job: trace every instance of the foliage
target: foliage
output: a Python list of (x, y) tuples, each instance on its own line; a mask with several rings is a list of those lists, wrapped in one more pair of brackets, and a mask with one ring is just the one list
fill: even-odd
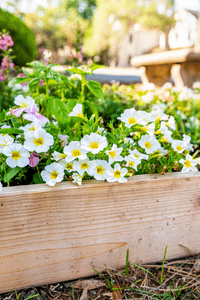
[(8, 12), (1, 9), (0, 10), (0, 31), (4, 30), (8, 31), (14, 42), (13, 51), (13, 55), (15, 56), (14, 61), (17, 65), (22, 66), (31, 61), (35, 59), (37, 52), (35, 37), (31, 30), (17, 17)]
[(66, 3), (66, 8), (67, 10), (71, 8), (75, 8), (79, 15), (84, 19), (91, 19), (93, 15), (95, 9), (97, 5), (97, 1), (95, 0), (65, 0), (62, 2)]

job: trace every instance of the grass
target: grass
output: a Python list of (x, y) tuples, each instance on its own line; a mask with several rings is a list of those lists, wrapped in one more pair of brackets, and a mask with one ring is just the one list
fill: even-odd
[[(52, 285), (47, 285), (36, 288), (31, 288), (24, 290), (0, 295), (0, 300), (27, 300), (31, 299), (40, 300), (110, 300), (128, 299), (159, 300), (191, 300), (200, 299), (200, 256), (193, 256), (184, 259), (171, 261), (170, 262), (166, 261), (167, 247), (166, 247), (164, 252), (163, 261), (159, 263), (154, 264), (138, 265), (134, 264), (129, 261), (129, 248), (127, 251), (124, 268), (117, 270), (107, 268), (104, 272), (95, 271), (97, 275), (91, 278), (83, 279), (76, 281), (59, 283)], [(94, 285), (95, 281), (99, 284)]]

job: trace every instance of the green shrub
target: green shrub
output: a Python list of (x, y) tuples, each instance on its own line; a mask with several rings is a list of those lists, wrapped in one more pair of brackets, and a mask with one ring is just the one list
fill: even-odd
[(8, 12), (1, 9), (0, 10), (0, 31), (4, 30), (5, 29), (9, 33), (12, 38), (14, 42), (13, 50), (13, 54), (15, 57), (14, 61), (16, 65), (23, 66), (28, 62), (29, 62), (35, 59), (36, 57), (37, 52), (37, 48), (34, 34), (33, 33), (19, 18)]

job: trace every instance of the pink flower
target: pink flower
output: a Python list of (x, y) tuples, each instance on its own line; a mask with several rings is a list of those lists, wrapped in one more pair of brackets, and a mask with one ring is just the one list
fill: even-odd
[(17, 76), (17, 78), (25, 77), (27, 76), (23, 73), (19, 73)]
[(33, 152), (29, 158), (29, 166), (34, 167), (38, 164), (40, 159), (39, 158), (37, 153), (35, 152)]
[(15, 64), (12, 62), (8, 64), (10, 65), (9, 66), (12, 68), (14, 68)]
[(23, 115), (24, 119), (31, 121), (36, 121), (36, 120), (40, 122), (38, 123), (42, 126), (40, 127), (44, 127), (46, 123), (49, 123), (49, 120), (44, 116), (36, 112), (34, 113), (28, 113)]
[(40, 86), (43, 86), (44, 85), (44, 81), (41, 79), (39, 83)]
[(7, 35), (9, 36), (5, 36), (4, 38), (7, 43), (8, 46), (11, 47), (15, 44), (14, 43), (11, 37), (12, 36)]
[(46, 65), (48, 65), (48, 61), (44, 59), (39, 60), (44, 63)]
[(67, 145), (69, 136), (68, 135), (64, 135), (58, 134), (59, 139), (62, 141), (62, 145), (63, 147)]

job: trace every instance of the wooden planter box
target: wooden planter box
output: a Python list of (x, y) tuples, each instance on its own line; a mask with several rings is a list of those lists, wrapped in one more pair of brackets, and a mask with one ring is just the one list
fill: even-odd
[(171, 259), (186, 256), (190, 254), (188, 250), (180, 245), (187, 247), (194, 252), (200, 252), (200, 174), (186, 174), (174, 173), (165, 175), (144, 175), (131, 177), (127, 183), (112, 183), (92, 181), (86, 182), (79, 186), (69, 183), (61, 183), (52, 188), (45, 185), (20, 186), (4, 188), (0, 194), (0, 293), (30, 286), (75, 279), (96, 274), (92, 268), (102, 271), (106, 267), (117, 268), (125, 265), (126, 252), (129, 247), (130, 253), (130, 261), (137, 264), (153, 261), (162, 261), (166, 245), (168, 244), (167, 259)]

